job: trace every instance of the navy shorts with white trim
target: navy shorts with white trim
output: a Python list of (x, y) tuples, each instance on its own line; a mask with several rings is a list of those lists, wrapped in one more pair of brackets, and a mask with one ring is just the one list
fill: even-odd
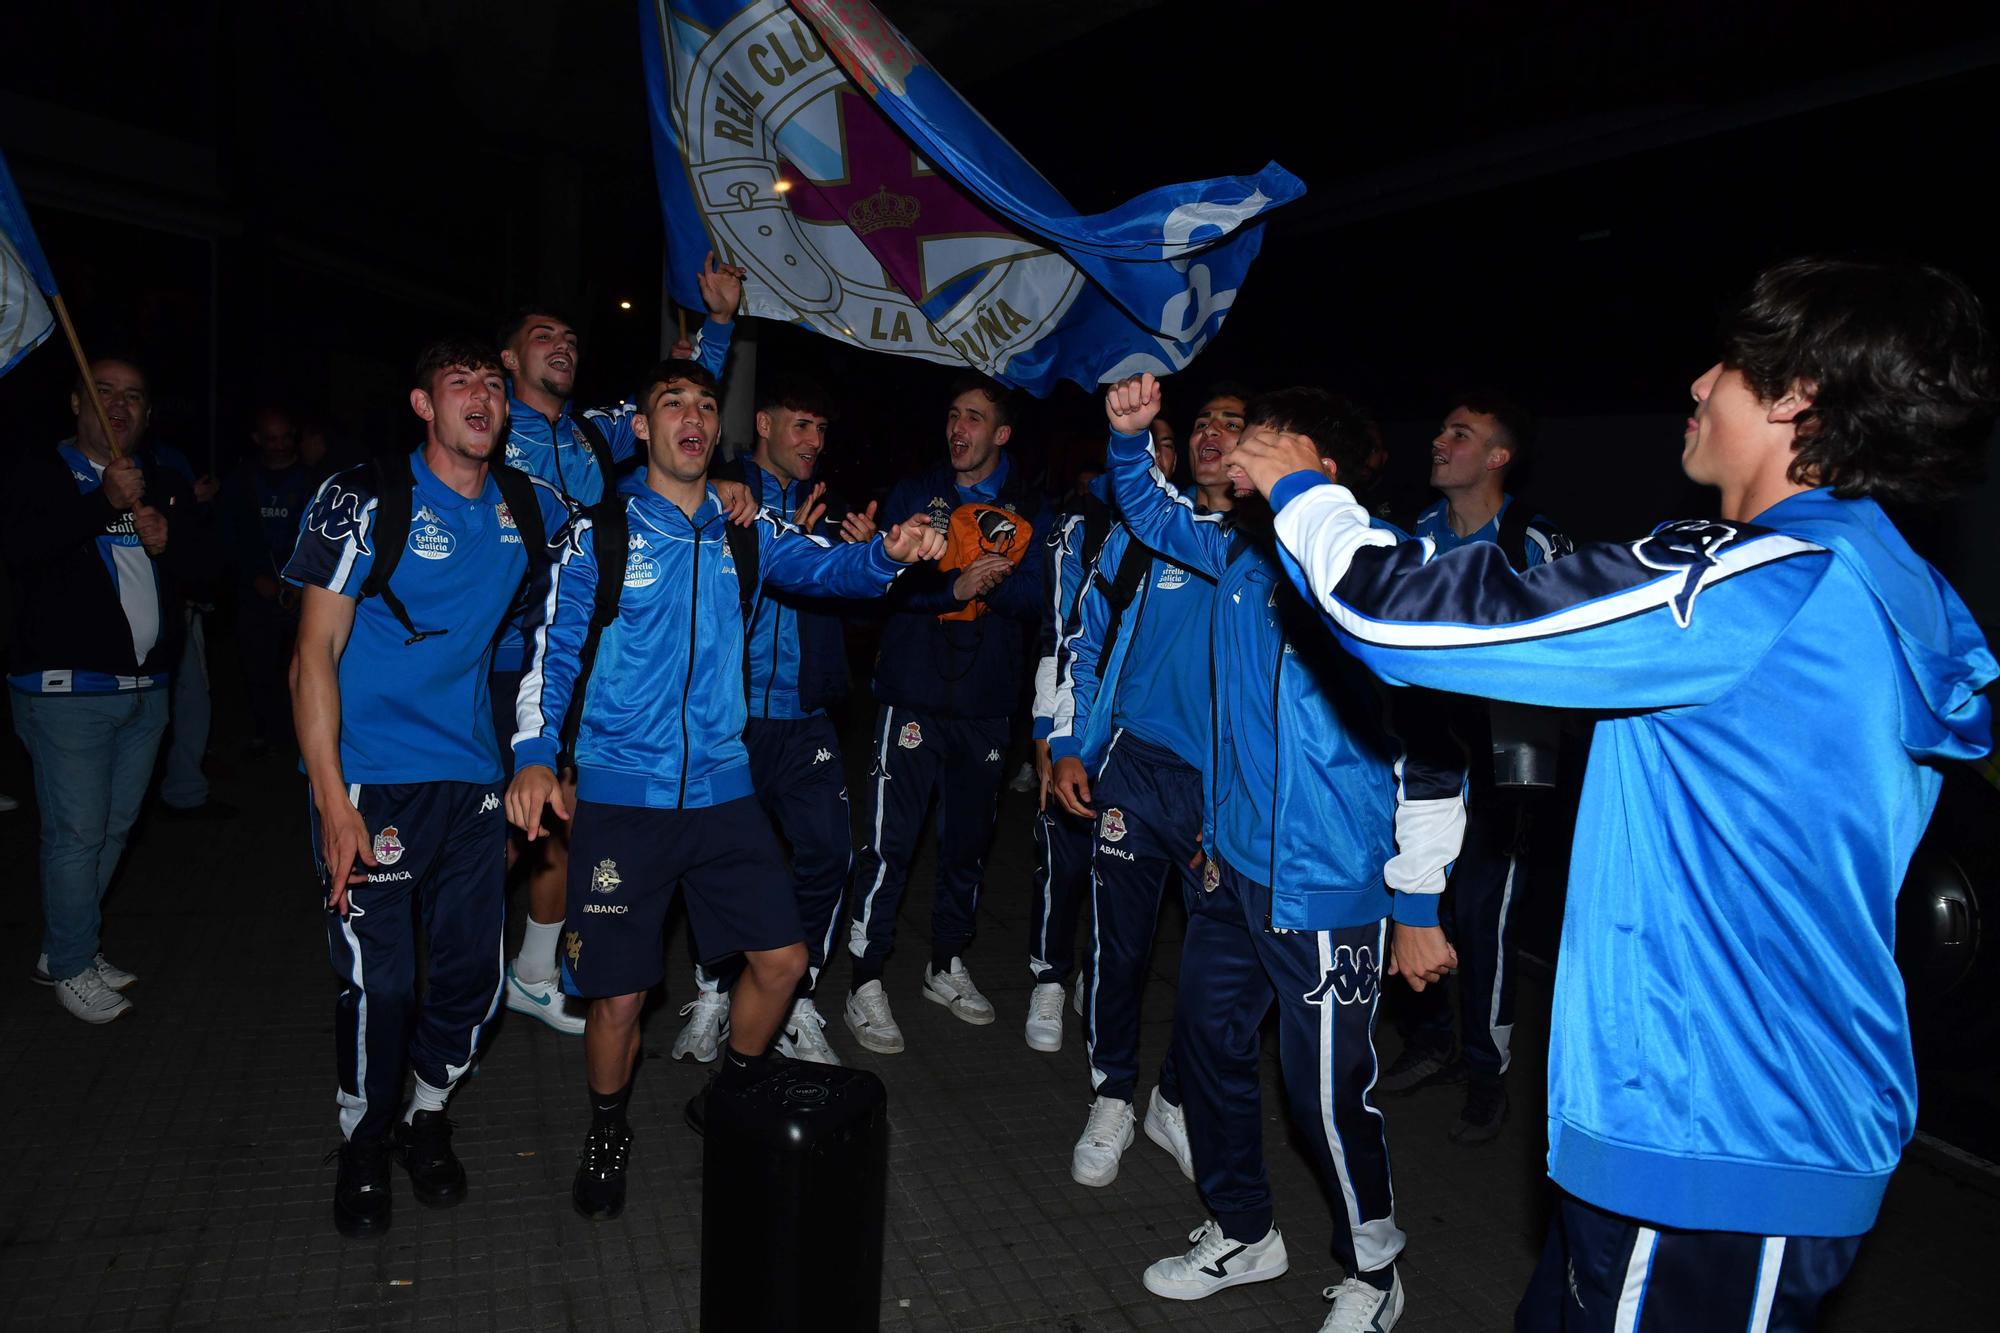
[(568, 995), (585, 998), (631, 994), (648, 990), (664, 977), (663, 928), (676, 893), (685, 885), (691, 932), (705, 965), (737, 953), (780, 949), (804, 940), (790, 876), (766, 816), (754, 797), (747, 796), (718, 805), (688, 809), (658, 809), (579, 801), (572, 820), (566, 925), (559, 952), (562, 986)]

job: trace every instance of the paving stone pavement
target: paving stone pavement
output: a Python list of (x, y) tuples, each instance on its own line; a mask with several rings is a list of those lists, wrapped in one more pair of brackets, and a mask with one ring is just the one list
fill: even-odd
[[(107, 906), (106, 953), (141, 976), (133, 1013), (102, 1030), (78, 1024), (26, 978), (40, 940), (32, 807), (0, 818), (12, 890), (0, 903), (0, 1077), (10, 1091), (0, 1115), (0, 1328), (42, 1330), (627, 1330), (692, 1330), (699, 1320), (700, 1144), (680, 1123), (680, 1108), (708, 1071), (664, 1058), (691, 989), (683, 927), (672, 933), (666, 999), (646, 1019), (647, 1061), (635, 1088), (632, 1199), (622, 1220), (593, 1226), (573, 1214), (566, 1195), (586, 1119), (581, 1042), (514, 1017), (503, 1023), (451, 1109), (472, 1189), (463, 1206), (438, 1213), (417, 1208), (399, 1171), (394, 1229), (372, 1242), (340, 1239), (329, 1222), (334, 1126), (330, 972), (306, 853), (303, 780), (280, 763), (244, 763), (217, 791), (245, 808), (230, 824), (145, 823)], [(860, 1051), (838, 1019), (844, 965), (829, 977), (830, 1035), (843, 1056), (885, 1079), (892, 1125), (881, 1327), (893, 1330), (1315, 1330), (1326, 1312), (1319, 1291), (1343, 1276), (1327, 1256), (1328, 1208), (1287, 1137), (1273, 1054), (1266, 1059), (1266, 1144), (1293, 1271), (1189, 1305), (1152, 1298), (1137, 1280), (1146, 1263), (1182, 1248), (1203, 1211), (1167, 1155), (1139, 1136), (1112, 1187), (1088, 1190), (1071, 1182), (1067, 1159), (1090, 1099), (1078, 1021), (1068, 1009), (1061, 1053), (1031, 1052), (1020, 1034), (1030, 983), (1024, 957), (1032, 798), (1006, 793), (971, 965), (1001, 1017), (976, 1029), (919, 1000), (922, 943), (896, 954), (885, 979), (909, 1049), (889, 1058)], [(1513, 1115), (1498, 1142), (1473, 1150), (1446, 1142), (1458, 1095), (1443, 1089), (1383, 1101), (1396, 1174), (1411, 1332), (1506, 1329), (1538, 1248), (1547, 1203), (1540, 1169), (1546, 974), (1528, 968), (1517, 1035)], [(1913, 1151), (1827, 1325), (1836, 1330), (1989, 1328), (2000, 1193), (1991, 1180)], [(1169, 1032), (1182, 921), (1165, 911), (1145, 1020), (1142, 1068), (1156, 1068)], [(906, 942), (926, 938), (929, 872), (920, 864), (902, 922)], [(27, 792), (18, 754), (0, 766), (0, 791)], [(1384, 1022), (1385, 1060), (1397, 1042)]]

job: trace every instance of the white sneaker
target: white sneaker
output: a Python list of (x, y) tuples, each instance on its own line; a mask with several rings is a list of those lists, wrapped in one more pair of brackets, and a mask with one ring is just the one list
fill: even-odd
[(1175, 1158), (1184, 1176), (1191, 1182), (1195, 1180), (1191, 1150), (1183, 1107), (1166, 1102), (1156, 1085), (1151, 1093), (1143, 1127), (1148, 1138)]
[(4, 793), (0, 793), (0, 813), (6, 813), (14, 811), (20, 808), (20, 803), (18, 799)]
[(824, 1032), (826, 1021), (810, 997), (801, 997), (795, 1001), (785, 1027), (780, 1030), (776, 1043), (779, 1053), (789, 1058), (838, 1067), (843, 1063), (826, 1039)]
[[(109, 962), (101, 952), (94, 956), (93, 965), (99, 977), (113, 990), (121, 991), (133, 985), (138, 978), (133, 974)], [(31, 977), (33, 983), (45, 986), (54, 986), (57, 981), (49, 974), (47, 954), (38, 955)]]
[(848, 996), (845, 1005), (845, 1022), (864, 1049), (884, 1054), (900, 1053), (905, 1049), (903, 1035), (894, 1020), (886, 993), (879, 979), (870, 981)]
[(1405, 1304), (1405, 1292), (1398, 1273), (1392, 1273), (1392, 1287), (1385, 1292), (1351, 1276), (1337, 1286), (1323, 1289), (1322, 1296), (1333, 1301), (1333, 1305), (1319, 1333), (1389, 1333), (1399, 1319)]
[(1234, 1285), (1277, 1278), (1288, 1270), (1288, 1258), (1282, 1236), (1275, 1226), (1259, 1241), (1246, 1245), (1228, 1239), (1212, 1218), (1188, 1235), (1194, 1246), (1187, 1253), (1155, 1262), (1143, 1275), (1144, 1286), (1156, 1295), (1176, 1300), (1197, 1300)]
[(1045, 983), (1036, 985), (1031, 994), (1025, 1029), (1025, 1038), (1028, 1046), (1038, 1051), (1055, 1052), (1061, 1049), (1063, 1037), (1063, 1022), (1061, 1015), (1064, 1002), (1064, 987), (1058, 983)]
[(56, 994), (63, 1007), (76, 1017), (90, 1024), (104, 1024), (112, 1021), (133, 1007), (129, 1001), (106, 984), (93, 966), (74, 976), (55, 983)]
[(992, 1004), (976, 987), (962, 959), (953, 957), (947, 972), (938, 973), (926, 966), (923, 990), (924, 997), (943, 1006), (963, 1021), (977, 1026), (993, 1023), (995, 1015)]
[(555, 978), (533, 983), (521, 980), (516, 974), (514, 961), (510, 960), (505, 968), (505, 1002), (508, 1009), (529, 1016), (566, 1035), (582, 1035), (585, 1029), (584, 1015), (571, 1013), (566, 1003), (567, 999)]
[(683, 1017), (692, 1014), (677, 1037), (671, 1051), (672, 1058), (679, 1059), (690, 1056), (699, 1063), (715, 1062), (728, 1031), (729, 995), (718, 990), (699, 989), (695, 999), (682, 1006), (679, 1012)]
[(1116, 1179), (1123, 1152), (1133, 1142), (1135, 1134), (1135, 1115), (1131, 1102), (1099, 1095), (1093, 1102), (1083, 1133), (1075, 1145), (1072, 1156), (1072, 1177), (1080, 1184), (1090, 1187), (1106, 1187)]
[(1011, 790), (1022, 793), (1033, 791), (1038, 787), (1039, 781), (1032, 762), (1024, 762), (1009, 783)]

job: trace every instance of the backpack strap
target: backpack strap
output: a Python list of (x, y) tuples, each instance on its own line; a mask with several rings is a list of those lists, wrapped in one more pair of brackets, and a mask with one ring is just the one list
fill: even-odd
[(1132, 604), (1156, 557), (1156, 553), (1132, 537), (1123, 551), (1114, 578), (1105, 583), (1101, 571), (1093, 575), (1105, 595), (1110, 609), (1110, 617), (1100, 649), (1100, 660), (1107, 659), (1118, 638), (1124, 613)]
[(1093, 493), (1085, 492), (1081, 506), (1084, 523), (1083, 543), (1079, 554), (1085, 567), (1094, 566), (1117, 517), (1110, 506)]
[(1496, 533), (1496, 540), (1510, 566), (1518, 573), (1525, 573), (1528, 569), (1526, 532), (1532, 520), (1532, 507), (1518, 496), (1511, 496), (1507, 502)]
[(535, 493), (533, 481), (526, 473), (505, 464), (492, 463), (489, 469), (519, 533), (530, 563), (550, 561), (549, 544), (539, 500)]
[(625, 496), (614, 493), (587, 511), (597, 575), (590, 618), (579, 654), (577, 672), (561, 730), (557, 771), (575, 768), (575, 746), (586, 701), (588, 683), (604, 630), (618, 617), (628, 555), (629, 530)]
[(610, 498), (615, 492), (615, 465), (607, 439), (595, 422), (590, 420), (586, 412), (578, 412), (570, 418), (576, 429), (583, 435), (601, 475), (602, 483), (601, 498)]
[(407, 633), (406, 647), (449, 631), (417, 629), (404, 604), (390, 585), (406, 545), (412, 522), (412, 492), (415, 482), (408, 454), (390, 454), (376, 457), (369, 465), (376, 497), (375, 520), (373, 526), (374, 558), (357, 600), (377, 595)]

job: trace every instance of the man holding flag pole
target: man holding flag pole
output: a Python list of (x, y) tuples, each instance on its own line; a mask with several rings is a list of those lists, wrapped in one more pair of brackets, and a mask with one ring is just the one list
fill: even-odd
[(89, 1024), (110, 1023), (132, 1007), (120, 992), (135, 982), (133, 974), (109, 962), (100, 948), (101, 902), (140, 807), (166, 721), (168, 668), (178, 659), (181, 629), (172, 563), (166, 561), (170, 510), (192, 502), (186, 487), (171, 471), (144, 467), (133, 458), (149, 423), (149, 395), (143, 370), (127, 358), (86, 359), (4, 161), (0, 159), (0, 372), (10, 369), (60, 323), (80, 372), (70, 398), (76, 433), (52, 451), (33, 453), (15, 462), (0, 499), (0, 541), (14, 584), (14, 624), (8, 669), (15, 727), (32, 759), (40, 821), (40, 862), (46, 935), (31, 979), (54, 988), (65, 1010)]

